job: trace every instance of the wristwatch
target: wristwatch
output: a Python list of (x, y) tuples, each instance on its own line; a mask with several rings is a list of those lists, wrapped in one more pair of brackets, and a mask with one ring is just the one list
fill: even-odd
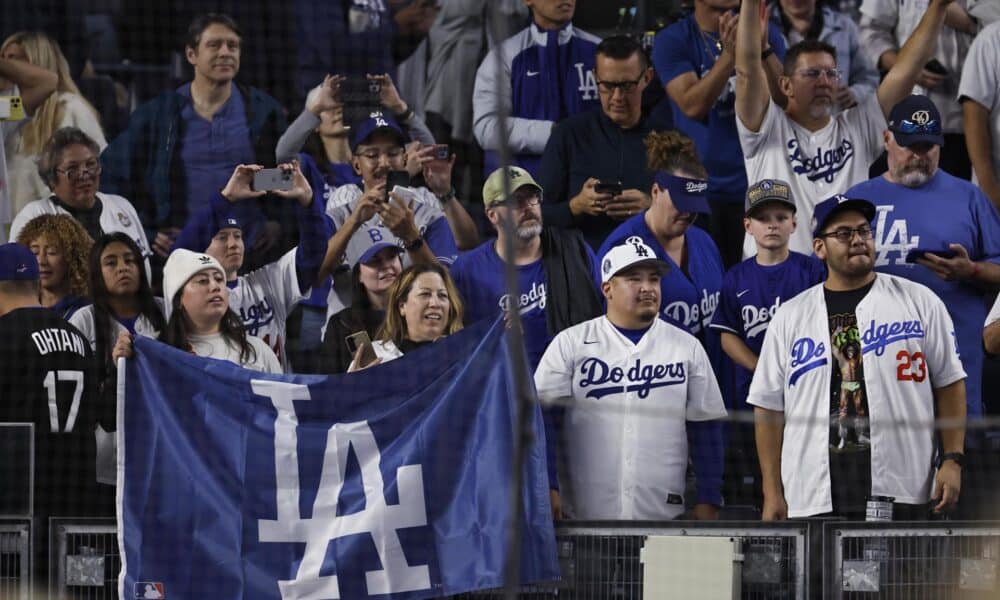
[(413, 252), (418, 250), (423, 247), (425, 243), (423, 238), (418, 236), (415, 240), (404, 245), (404, 249), (408, 252)]
[(456, 191), (454, 187), (451, 187), (447, 192), (439, 196), (435, 194), (442, 206), (448, 202), (456, 197)]
[(963, 452), (948, 452), (940, 455), (938, 461), (938, 468), (947, 460), (951, 460), (957, 464), (960, 468), (964, 468), (966, 464), (966, 458)]

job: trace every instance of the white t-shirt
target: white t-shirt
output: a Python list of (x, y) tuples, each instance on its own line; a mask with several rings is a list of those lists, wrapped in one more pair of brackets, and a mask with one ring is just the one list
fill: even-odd
[[(929, 501), (931, 491), (935, 409), (934, 390), (966, 378), (956, 347), (953, 323), (943, 303), (928, 287), (899, 277), (878, 273), (872, 288), (855, 309), (864, 368), (863, 374), (871, 422), (871, 495), (892, 496), (898, 502), (917, 505)], [(833, 511), (829, 461), (829, 437), (832, 352), (823, 284), (817, 284), (780, 306), (767, 331), (747, 400), (749, 404), (784, 413), (786, 419), (781, 450), (781, 477), (790, 518), (799, 518)]]
[[(134, 208), (130, 202), (121, 196), (97, 192), (96, 196), (103, 205), (99, 221), (103, 233), (123, 232), (134, 240), (143, 254), (147, 281), (152, 282), (152, 276), (149, 258), (152, 254), (144, 229)], [(51, 200), (51, 195), (29, 203), (15, 216), (10, 232), (10, 238), (15, 241), (17, 236), (30, 220), (42, 214), (71, 214)]]
[[(765, 178), (776, 178), (789, 182), (796, 208), (798, 225), (789, 242), (790, 250), (812, 255), (812, 218), (815, 206), (822, 201), (868, 179), (869, 167), (883, 150), (882, 134), (887, 124), (876, 94), (860, 99), (859, 104), (834, 116), (827, 125), (814, 133), (796, 123), (771, 99), (758, 132), (750, 132), (740, 120), (736, 119), (740, 143), (744, 153), (747, 178), (751, 185)], [(754, 238), (746, 234), (744, 248), (745, 258), (757, 254)]]
[(667, 503), (671, 496), (683, 498), (689, 456), (685, 422), (718, 419), (727, 415), (714, 372), (703, 347), (694, 336), (657, 318), (636, 345), (622, 334), (604, 315), (563, 330), (549, 344), (533, 376), (540, 402), (568, 401), (561, 442), (567, 465), (559, 470), (563, 505), (570, 518), (587, 519), (643, 520), (672, 519), (683, 513), (683, 503)]
[(227, 343), (221, 334), (214, 334), (206, 336), (190, 335), (189, 340), (195, 354), (200, 357), (219, 359), (231, 362), (245, 368), (266, 373), (281, 374), (283, 370), (275, 354), (261, 339), (248, 335), (247, 339), (254, 351), (255, 356), (249, 361), (245, 362), (241, 361), (239, 349), (233, 344)]
[(13, 236), (8, 237), (7, 232), (15, 212), (12, 207), (9, 189), (10, 185), (7, 168), (5, 140), (9, 140), (26, 121), (0, 121), (0, 243), (6, 243), (8, 239), (13, 239)]
[[(968, 52), (962, 72), (958, 94), (959, 98), (966, 97), (977, 102), (988, 110), (992, 145), (992, 167), (995, 176), (1000, 176), (1000, 108), (997, 103), (1000, 98), (1000, 22), (996, 22), (983, 29), (974, 40)], [(978, 183), (974, 173), (973, 182)]]

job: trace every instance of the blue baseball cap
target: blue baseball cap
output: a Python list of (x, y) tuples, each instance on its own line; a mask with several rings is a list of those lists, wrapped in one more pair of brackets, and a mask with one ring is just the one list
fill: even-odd
[(362, 253), (356, 262), (358, 263), (365, 264), (369, 263), (378, 253), (387, 248), (392, 248), (398, 253), (402, 253), (404, 249), (394, 243), (381, 242), (372, 245)]
[(397, 138), (400, 145), (405, 145), (407, 138), (403, 131), (394, 119), (379, 112), (371, 114), (369, 118), (354, 127), (354, 134), (352, 146), (352, 152), (356, 150), (358, 146), (366, 142), (369, 137), (373, 134), (380, 131), (386, 131), (394, 134)]
[(711, 210), (706, 195), (708, 185), (707, 181), (699, 179), (692, 179), (673, 175), (664, 171), (657, 171), (653, 180), (658, 184), (660, 188), (668, 190), (672, 202), (677, 210), (683, 213), (700, 213), (709, 214)]
[(0, 280), (8, 281), (17, 280), (39, 280), (39, 269), (36, 257), (29, 248), (17, 243), (7, 243), (0, 246)]
[(890, 112), (888, 126), (899, 146), (907, 147), (919, 143), (929, 143), (943, 146), (944, 142), (941, 116), (935, 104), (928, 97), (921, 95), (911, 95), (895, 105)]
[(233, 215), (228, 215), (218, 221), (214, 234), (224, 229), (233, 228), (243, 230), (243, 223), (239, 218)]
[(814, 210), (813, 223), (813, 238), (818, 238), (832, 217), (842, 212), (852, 210), (860, 213), (870, 222), (874, 219), (876, 212), (876, 206), (867, 200), (858, 198), (851, 198), (841, 195), (836, 195), (817, 204)]

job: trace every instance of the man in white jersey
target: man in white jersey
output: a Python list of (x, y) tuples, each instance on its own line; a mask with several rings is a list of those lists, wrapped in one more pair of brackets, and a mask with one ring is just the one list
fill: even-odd
[[(219, 261), (226, 273), (230, 307), (241, 319), (248, 335), (259, 338), (272, 349), (286, 372), (291, 371), (285, 350), (286, 322), (291, 311), (308, 293), (316, 279), (326, 248), (329, 228), (322, 211), (322, 205), (315, 200), (310, 185), (296, 164), (280, 165), (294, 176), (291, 190), (273, 190), (276, 195), (294, 201), (299, 233), (299, 244), (276, 261), (243, 275), (239, 275), (245, 259), (244, 229), (252, 220), (262, 225), (265, 216), (256, 205), (244, 200), (264, 196), (265, 192), (252, 190), (253, 175), (264, 167), (257, 165), (238, 165), (225, 188), (210, 199), (209, 205), (195, 216), (178, 236), (172, 249), (182, 248), (205, 253)], [(165, 312), (168, 319), (172, 307), (170, 302), (165, 302)]]
[(694, 336), (658, 318), (660, 303), (660, 277), (668, 268), (640, 238), (634, 236), (607, 252), (601, 266), (603, 294), (607, 302), (607, 314), (561, 331), (548, 346), (535, 372), (535, 383), (540, 401), (567, 403), (560, 446), (565, 463), (559, 466), (564, 512), (569, 519), (660, 520), (677, 518), (684, 513), (685, 475), (689, 458), (688, 435), (692, 436), (691, 454), (698, 478), (697, 500), (692, 515), (700, 519), (716, 519), (721, 498), (723, 444), (720, 423), (694, 423), (722, 419), (727, 413), (707, 354)]
[[(762, 0), (745, 0), (741, 8), (738, 27), (736, 61), (736, 99), (737, 124), (749, 182), (776, 177), (789, 182), (800, 219), (808, 223), (817, 200), (842, 192), (852, 185), (867, 179), (870, 165), (882, 152), (882, 133), (886, 127), (886, 117), (894, 105), (909, 94), (924, 65), (930, 58), (950, 0), (931, 0), (923, 19), (900, 51), (893, 67), (885, 76), (876, 94), (860, 99), (856, 106), (832, 116), (841, 79), (836, 62), (836, 50), (823, 42), (807, 40), (788, 48), (784, 62), (784, 74), (778, 82), (788, 102), (784, 111), (771, 100), (762, 61), (760, 10)], [(792, 235), (790, 250), (808, 254), (813, 250), (808, 229), (802, 226)], [(743, 255), (749, 256), (755, 253), (754, 239), (746, 236)]]
[[(769, 326), (747, 400), (755, 406), (756, 436), (764, 488), (763, 520), (829, 515), (863, 519), (867, 506), (891, 497), (894, 519), (926, 519), (929, 507), (936, 512), (951, 510), (958, 499), (962, 479), (966, 376), (957, 353), (953, 324), (943, 303), (929, 288), (902, 278), (874, 271), (874, 244), (870, 222), (876, 207), (867, 201), (836, 196), (815, 206), (814, 251), (828, 265), (827, 281), (806, 290), (782, 306)], [(861, 356), (846, 376), (834, 357), (849, 350)], [(935, 459), (935, 431), (932, 423), (937, 415), (948, 422), (940, 431), (940, 451)], [(852, 401), (841, 406), (845, 391)]]

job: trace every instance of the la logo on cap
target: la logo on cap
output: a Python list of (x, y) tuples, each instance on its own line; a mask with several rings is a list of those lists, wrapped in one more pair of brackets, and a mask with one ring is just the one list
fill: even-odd
[(843, 195), (838, 194), (836, 196), (838, 204), (845, 202), (851, 199)]
[(910, 120), (919, 125), (926, 125), (930, 120), (930, 114), (928, 110), (919, 110), (912, 113)]
[(626, 244), (631, 244), (633, 247), (637, 257), (648, 257), (649, 255), (647, 248), (643, 241), (640, 237), (636, 236), (632, 236), (626, 239)]

